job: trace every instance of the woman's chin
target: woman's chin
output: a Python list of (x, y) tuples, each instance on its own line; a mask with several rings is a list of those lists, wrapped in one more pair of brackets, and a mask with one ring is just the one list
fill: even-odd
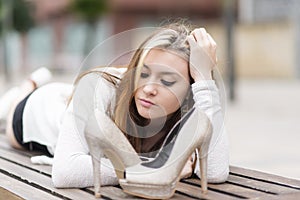
[(162, 120), (166, 118), (166, 115), (160, 115), (156, 114), (156, 115), (152, 113), (139, 113), (140, 115), (141, 116), (146, 119), (149, 120)]
[(166, 113), (161, 109), (152, 109), (141, 107), (139, 108), (138, 106), (138, 111), (139, 115), (146, 119), (154, 120), (155, 119), (165, 118), (166, 117)]

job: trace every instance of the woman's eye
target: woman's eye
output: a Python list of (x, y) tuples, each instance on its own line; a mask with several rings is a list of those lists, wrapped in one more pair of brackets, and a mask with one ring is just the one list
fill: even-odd
[(161, 79), (162, 84), (166, 86), (173, 86), (171, 85), (175, 84), (176, 81), (167, 81), (163, 79)]
[(146, 78), (150, 76), (149, 75), (148, 73), (141, 73), (140, 77), (142, 78)]

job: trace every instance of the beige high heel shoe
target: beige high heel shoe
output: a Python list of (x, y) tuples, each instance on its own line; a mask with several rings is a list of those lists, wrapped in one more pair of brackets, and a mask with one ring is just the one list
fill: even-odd
[(212, 133), (212, 129), (211, 124), (206, 114), (201, 111), (197, 108), (193, 108), (180, 120), (181, 126), (178, 122), (170, 132), (171, 137), (173, 137), (170, 143), (159, 152), (157, 157), (154, 160), (147, 163), (140, 163), (134, 166), (128, 167), (126, 169), (125, 178), (118, 180), (125, 193), (127, 193), (145, 198), (156, 199), (167, 199), (174, 195), (176, 183), (180, 180), (180, 174), (185, 164), (195, 149), (198, 149), (200, 158), (201, 182), (201, 188), (203, 193), (207, 193), (207, 159), (208, 149)]
[(134, 149), (125, 136), (110, 118), (106, 114), (99, 110), (95, 110), (94, 115), (90, 117), (87, 124), (85, 128), (85, 137), (92, 157), (94, 180), (95, 195), (97, 198), (101, 197), (100, 193), (101, 183), (101, 178), (100, 174), (101, 166), (101, 158), (105, 156), (109, 158), (113, 165), (116, 173), (119, 179), (123, 177), (125, 168), (140, 163), (141, 161), (138, 155)]

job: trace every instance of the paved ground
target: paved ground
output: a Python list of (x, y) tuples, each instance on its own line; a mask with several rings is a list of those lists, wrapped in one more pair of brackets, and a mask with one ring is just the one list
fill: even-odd
[[(300, 81), (274, 80), (240, 80), (236, 91), (237, 95), (235, 103), (227, 102), (226, 111), (226, 124), (231, 144), (230, 149), (231, 164), (289, 177), (300, 179), (300, 123)], [(0, 75), (0, 93), (1, 95), (8, 86), (5, 82), (3, 76)], [(56, 75), (54, 80), (66, 80), (70, 82), (74, 79), (70, 76), (60, 75)], [(16, 78), (14, 83), (17, 83), (20, 78)]]
[(300, 122), (300, 81), (295, 81), (253, 80), (249, 81), (244, 80), (239, 82), (239, 86), (237, 89), (237, 102), (227, 105), (226, 120), (227, 129), (230, 137), (231, 147), (231, 164), (237, 165), (294, 178), (300, 179)]

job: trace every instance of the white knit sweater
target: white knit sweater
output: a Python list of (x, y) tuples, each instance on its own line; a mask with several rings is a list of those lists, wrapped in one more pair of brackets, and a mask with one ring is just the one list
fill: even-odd
[[(85, 76), (80, 80), (72, 100), (63, 116), (61, 125), (59, 127), (59, 134), (54, 155), (52, 174), (53, 183), (55, 187), (87, 187), (93, 185), (93, 175), (92, 162), (88, 147), (84, 135), (84, 129), (89, 116), (96, 108), (104, 111), (113, 109), (115, 96), (115, 88), (107, 81), (98, 74), (93, 73)], [(229, 150), (227, 136), (224, 127), (224, 121), (221, 109), (218, 91), (214, 81), (203, 81), (192, 84), (192, 90), (195, 98), (196, 106), (200, 107), (209, 117), (213, 125), (213, 135), (210, 147), (208, 159), (208, 182), (222, 182), (226, 180), (229, 172)], [(102, 157), (101, 164), (101, 179), (102, 185), (110, 185), (119, 184), (114, 171), (112, 165), (108, 159)], [(108, 72), (121, 76), (124, 70), (110, 68)], [(197, 166), (195, 172), (199, 177), (199, 169)]]

